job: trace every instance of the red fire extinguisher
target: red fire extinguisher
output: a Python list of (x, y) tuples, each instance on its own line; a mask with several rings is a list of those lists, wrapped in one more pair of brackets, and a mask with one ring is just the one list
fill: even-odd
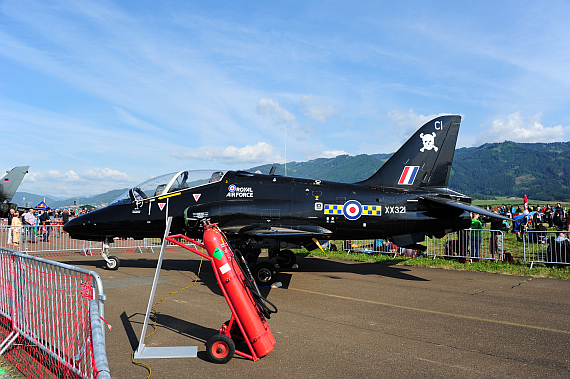
[[(258, 306), (250, 288), (246, 284), (247, 280), (241, 269), (236, 256), (229, 245), (224, 235), (216, 225), (205, 225), (204, 238), (204, 245), (210, 256), (214, 268), (219, 276), (219, 283), (223, 291), (227, 293), (228, 303), (232, 309), (232, 317), (230, 324), (234, 321), (243, 329), (243, 337), (251, 351), (258, 357), (262, 357), (273, 351), (276, 342), (264, 317)], [(215, 336), (214, 341), (207, 346), (212, 345), (213, 351), (208, 352), (215, 357), (226, 350), (223, 341), (217, 341), (224, 338)], [(229, 325), (221, 329), (221, 335), (226, 335), (235, 332), (239, 329)]]

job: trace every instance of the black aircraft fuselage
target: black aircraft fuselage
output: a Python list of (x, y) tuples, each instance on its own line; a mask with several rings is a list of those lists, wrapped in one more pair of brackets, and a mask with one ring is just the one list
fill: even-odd
[[(387, 188), (373, 188), (358, 184), (350, 184), (259, 174), (237, 171), (227, 171), (221, 181), (182, 190), (171, 195), (136, 200), (130, 203), (120, 204), (94, 211), (69, 222), (65, 228), (73, 238), (98, 240), (115, 237), (131, 237), (137, 239), (164, 236), (166, 214), (173, 216), (171, 233), (183, 233), (199, 239), (203, 233), (201, 220), (210, 219), (229, 235), (254, 236), (250, 231), (255, 230), (255, 236), (301, 243), (309, 237), (344, 239), (388, 238), (393, 236), (412, 234), (439, 235), (470, 227), (471, 217), (464, 210), (423, 201), (425, 196), (433, 196), (466, 200), (461, 195), (448, 190), (418, 191), (403, 191)], [(75, 227), (81, 232), (75, 233)]]
[(104, 241), (104, 245), (112, 242), (114, 237), (131, 237), (137, 239), (152, 237), (163, 237), (167, 218), (172, 216), (171, 233), (183, 233), (191, 237), (201, 238), (205, 219), (218, 224), (234, 247), (259, 251), (260, 247), (278, 251), (283, 248), (300, 247), (315, 248), (317, 240), (374, 239), (388, 239), (401, 247), (422, 248), (417, 244), (429, 236), (437, 236), (471, 227), (470, 212), (496, 217), (498, 216), (471, 204), (471, 199), (447, 188), (461, 117), (457, 116), (441, 116), (426, 123), (373, 175), (362, 182), (351, 184), (236, 171), (182, 171), (152, 179), (131, 189), (108, 206), (68, 221), (64, 228), (73, 238)]

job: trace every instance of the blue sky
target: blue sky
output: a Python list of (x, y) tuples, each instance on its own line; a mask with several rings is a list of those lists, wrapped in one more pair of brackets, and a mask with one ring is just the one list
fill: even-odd
[(439, 114), (461, 114), (463, 118), (457, 147), (477, 146), (491, 141), (544, 142), (569, 141), (570, 125), (570, 2), (562, 1), (395, 2), (299, 1), (274, 2), (196, 1), (50, 1), (0, 0), (0, 127), (4, 147), (0, 169), (31, 165), (19, 190), (44, 195), (69, 197), (95, 194), (133, 185), (154, 176), (184, 169), (238, 169), (273, 162), (304, 161), (320, 157), (394, 152), (423, 123)]

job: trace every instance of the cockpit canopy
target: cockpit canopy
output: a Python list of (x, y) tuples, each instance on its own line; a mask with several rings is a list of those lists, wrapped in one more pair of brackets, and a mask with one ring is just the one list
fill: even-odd
[(130, 189), (109, 204), (111, 206), (129, 203), (139, 200), (160, 196), (180, 191), (186, 189), (193, 188), (215, 182), (220, 181), (227, 171), (213, 170), (187, 170), (163, 175), (148, 180)]

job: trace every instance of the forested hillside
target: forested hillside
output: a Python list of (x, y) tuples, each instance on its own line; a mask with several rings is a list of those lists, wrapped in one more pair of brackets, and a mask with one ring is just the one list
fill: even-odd
[(545, 143), (524, 144), (509, 142), (482, 145), (475, 148), (464, 148), (456, 150), (449, 186), (461, 192), (468, 194), (476, 198), (487, 199), (493, 197), (511, 196), (520, 197), (525, 195), (540, 200), (551, 200), (555, 199), (563, 201), (570, 199), (570, 142), (543, 144)]

